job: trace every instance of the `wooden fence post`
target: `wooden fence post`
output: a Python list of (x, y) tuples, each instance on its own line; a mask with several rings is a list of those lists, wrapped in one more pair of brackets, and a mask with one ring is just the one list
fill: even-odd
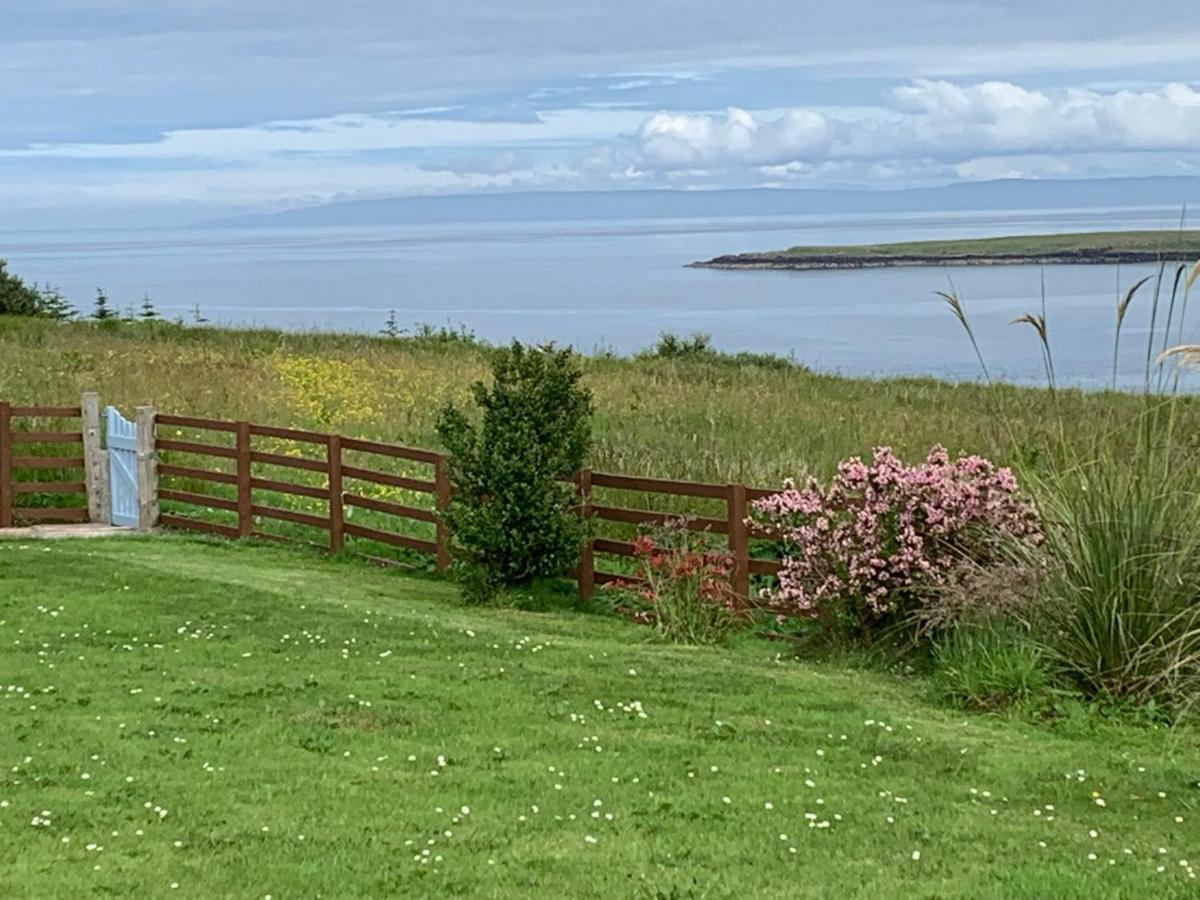
[(593, 598), (595, 582), (593, 541), (589, 523), (593, 513), (591, 496), (592, 488), (592, 470), (584, 467), (578, 474), (577, 490), (580, 497), (580, 515), (588, 529), (583, 547), (577, 572), (578, 594), (581, 601), (589, 601)]
[(344, 512), (341, 435), (330, 435), (327, 450), (330, 532), (330, 550), (335, 553), (344, 549)]
[(152, 406), (141, 406), (136, 409), (137, 440), (136, 457), (138, 494), (138, 529), (146, 532), (157, 526), (160, 512), (158, 499), (159, 481), (155, 431), (156, 423), (156, 409)]
[(438, 513), (436, 524), (436, 565), (438, 570), (443, 572), (449, 569), (451, 562), (449, 529), (445, 521), (444, 514), (446, 508), (449, 504), (451, 496), (451, 486), (448, 475), (445, 454), (439, 454), (435, 466), (435, 496)]
[(728, 513), (728, 543), (734, 566), (731, 578), (731, 586), (734, 592), (739, 598), (748, 599), (750, 590), (749, 569), (749, 541), (746, 521), (748, 514), (746, 487), (741, 484), (729, 484)]
[(11, 464), (12, 457), (11, 424), (11, 407), (8, 401), (0, 401), (0, 528), (10, 528), (13, 524), (13, 512)]
[(81, 398), (83, 448), (89, 521), (101, 524), (111, 524), (111, 511), (108, 454), (101, 446), (100, 406), (98, 394), (86, 391)]
[(236, 463), (238, 518), (237, 532), (239, 538), (249, 537), (252, 528), (251, 459), (251, 448), (250, 425), (247, 421), (238, 421), (236, 425)]

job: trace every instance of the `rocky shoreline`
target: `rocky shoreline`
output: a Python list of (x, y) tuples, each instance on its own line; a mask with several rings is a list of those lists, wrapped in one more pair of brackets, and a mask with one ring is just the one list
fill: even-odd
[(954, 266), (1048, 265), (1106, 265), (1154, 263), (1166, 260), (1194, 261), (1195, 251), (1124, 251), (1115, 249), (1099, 248), (1036, 253), (1008, 254), (856, 255), (846, 254), (808, 255), (791, 255), (775, 253), (753, 253), (719, 256), (712, 259), (688, 263), (690, 268), (737, 269), (818, 270), (906, 267)]

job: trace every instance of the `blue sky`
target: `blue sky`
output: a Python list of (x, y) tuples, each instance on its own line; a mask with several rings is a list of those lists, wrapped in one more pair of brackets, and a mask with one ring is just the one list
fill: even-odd
[(50, 0), (21, 4), (9, 1), (0, 35), (0, 227), (180, 223), (220, 215), (378, 196), (499, 190), (844, 186), (900, 187), (999, 177), (1200, 174), (1200, 17), (1192, 2), (1103, 3), (846, 0), (839, 2), (620, 0), (583, 4), (560, 0), (444, 0), (416, 3), (405, 0)]

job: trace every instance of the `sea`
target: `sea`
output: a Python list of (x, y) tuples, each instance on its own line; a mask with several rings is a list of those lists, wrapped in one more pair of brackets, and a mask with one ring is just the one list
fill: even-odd
[[(1100, 389), (1111, 385), (1115, 310), (1120, 295), (1143, 276), (1153, 276), (1132, 301), (1122, 334), (1117, 384), (1133, 390), (1144, 385), (1157, 266), (1070, 266), (941, 267), (827, 271), (734, 271), (688, 268), (686, 263), (725, 254), (812, 244), (827, 245), (1059, 232), (1178, 228), (1180, 211), (1160, 208), (853, 215), (327, 227), (197, 227), (145, 230), (0, 232), (0, 256), (24, 279), (54, 285), (85, 312), (101, 287), (119, 310), (139, 306), (147, 295), (164, 316), (223, 325), (379, 333), (390, 318), (409, 331), (421, 324), (462, 329), (489, 341), (554, 342), (588, 352), (631, 354), (652, 346), (661, 333), (709, 335), (714, 348), (787, 356), (818, 371), (868, 377), (925, 376), (954, 380), (981, 379), (982, 366), (965, 332), (936, 292), (953, 290), (964, 304), (991, 377), (1024, 384), (1046, 383), (1046, 362), (1034, 329), (1012, 321), (1028, 313), (1045, 314), (1055, 380), (1061, 385)], [(1172, 270), (1167, 269), (1149, 354), (1179, 343), (1200, 342), (1200, 330), (1175, 311), (1170, 334), (1163, 335)]]

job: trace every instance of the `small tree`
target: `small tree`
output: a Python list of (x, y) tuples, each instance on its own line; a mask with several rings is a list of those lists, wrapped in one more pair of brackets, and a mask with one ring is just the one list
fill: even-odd
[(36, 288), (28, 285), (20, 278), (7, 272), (5, 260), (0, 260), (0, 314), (35, 316), (42, 314), (42, 297)]
[(393, 339), (401, 337), (403, 333), (397, 321), (395, 310), (391, 310), (382, 330), (380, 332), (381, 336)]
[(97, 295), (91, 318), (97, 321), (107, 321), (115, 318), (115, 314), (109, 305), (109, 301), (105, 292), (102, 288), (97, 288)]
[(60, 321), (65, 321), (73, 318), (77, 313), (76, 309), (70, 304), (58, 289), (48, 285), (40, 290), (41, 315)]
[(138, 314), (138, 318), (144, 321), (149, 321), (158, 320), (160, 317), (153, 303), (147, 294), (145, 294), (141, 306), (141, 310)]
[(492, 363), (493, 384), (475, 383), (472, 387), (473, 402), (483, 412), (478, 424), (454, 404), (443, 408), (436, 431), (450, 454), (449, 473), (455, 492), (445, 515), (456, 545), (462, 551), (472, 593), (482, 600), (501, 587), (518, 586), (538, 577), (561, 575), (577, 562), (585, 530), (575, 511), (575, 497), (569, 480), (583, 464), (591, 444), (592, 393), (581, 384), (582, 373), (570, 349), (560, 350), (551, 345), (531, 348), (517, 342), (497, 352)]

